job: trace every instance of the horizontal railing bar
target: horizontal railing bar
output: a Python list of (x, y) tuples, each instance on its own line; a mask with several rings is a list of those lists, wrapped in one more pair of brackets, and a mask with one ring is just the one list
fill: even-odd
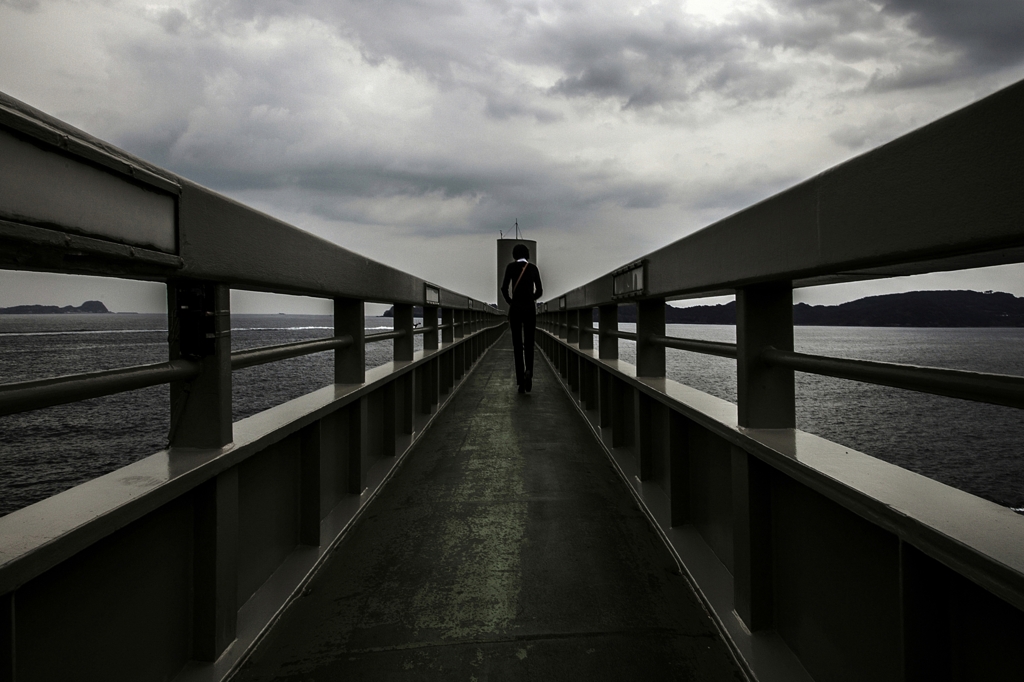
[(650, 335), (650, 340), (654, 343), (665, 347), (735, 359), (737, 355), (736, 344), (658, 335)]
[(236, 370), (300, 356), (346, 347), (352, 345), (354, 339), (349, 335), (251, 349), (231, 353), (231, 370)]
[(834, 358), (768, 348), (762, 354), (763, 359), (773, 364), (798, 371), (859, 381), (945, 396), (1019, 408), (1024, 408), (1024, 377), (860, 360)]
[(638, 335), (634, 332), (629, 332), (617, 330), (600, 330), (599, 333), (601, 335), (636, 341)]
[[(35, 410), (193, 378), (199, 374), (200, 364), (194, 361), (180, 359), (167, 362), (0, 385), (0, 416)], [(353, 337), (342, 336), (253, 349), (232, 353), (230, 369), (235, 370), (348, 346), (353, 343)], [(406, 334), (405, 329), (365, 335), (366, 343), (399, 338)], [(490, 329), (501, 325), (493, 325)]]
[(406, 334), (406, 330), (396, 330), (389, 332), (382, 332), (365, 335), (365, 342), (369, 343), (382, 341), (400, 338)]
[(191, 379), (199, 374), (200, 366), (198, 362), (181, 359), (162, 363), (109, 370), (9, 384), (0, 386), (0, 415), (7, 415), (95, 398), (172, 382)]

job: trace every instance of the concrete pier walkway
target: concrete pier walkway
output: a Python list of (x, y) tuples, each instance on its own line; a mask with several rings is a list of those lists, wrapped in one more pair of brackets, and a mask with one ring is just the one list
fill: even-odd
[(533, 394), (519, 395), (515, 389), (508, 335), (490, 350), (387, 487), (329, 559), (302, 598), (296, 601), (234, 679), (239, 681), (288, 680), (664, 680), (739, 681), (744, 679), (705, 611), (539, 355)]

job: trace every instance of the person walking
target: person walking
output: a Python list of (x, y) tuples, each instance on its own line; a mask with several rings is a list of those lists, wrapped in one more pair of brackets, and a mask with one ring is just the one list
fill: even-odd
[(501, 287), (502, 295), (509, 306), (509, 320), (511, 331), (517, 384), (519, 393), (525, 393), (532, 390), (532, 385), (536, 320), (536, 302), (543, 294), (539, 269), (529, 261), (530, 254), (527, 246), (523, 244), (516, 244), (512, 252), (513, 260), (506, 268)]

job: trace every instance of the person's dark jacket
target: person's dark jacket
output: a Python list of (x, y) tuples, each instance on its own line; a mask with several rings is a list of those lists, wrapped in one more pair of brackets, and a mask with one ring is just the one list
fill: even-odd
[(501, 292), (505, 300), (512, 309), (531, 312), (535, 312), (535, 303), (543, 294), (539, 270), (535, 264), (512, 261), (506, 268), (501, 287)]

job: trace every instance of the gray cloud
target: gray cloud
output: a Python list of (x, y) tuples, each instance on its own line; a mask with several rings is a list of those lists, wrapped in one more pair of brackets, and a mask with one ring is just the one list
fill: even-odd
[[(569, 285), (588, 267), (610, 267), (726, 215), (891, 137), (1005, 83), (1021, 60), (1019, 4), (987, 0), (967, 16), (952, 3), (897, 0), (882, 7), (864, 0), (770, 0), (772, 6), (740, 10), (711, 19), (687, 13), (685, 4), (628, 7), (619, 2), (418, 0), (189, 0), (173, 8), (87, 0), (0, 0), (0, 11), (13, 22), (41, 27), (35, 43), (51, 63), (3, 50), (17, 36), (0, 21), (0, 88), (40, 106), (153, 162), (338, 240), (379, 249), (380, 234), (411, 241), (413, 251), (428, 242), (442, 260), (444, 239), (481, 239), (519, 222), (567, 254), (546, 251)], [(77, 11), (80, 27), (59, 26), (67, 54), (53, 49), (43, 23)], [(584, 259), (573, 245), (577, 239), (588, 244)]]
[(1024, 3), (1004, 0), (977, 0), (970, 2), (955, 0), (891, 0), (884, 5), (885, 13), (908, 18), (910, 27), (923, 36), (935, 38), (945, 47), (959, 48), (975, 69), (994, 66), (998, 67), (1019, 63), (1024, 57)]

